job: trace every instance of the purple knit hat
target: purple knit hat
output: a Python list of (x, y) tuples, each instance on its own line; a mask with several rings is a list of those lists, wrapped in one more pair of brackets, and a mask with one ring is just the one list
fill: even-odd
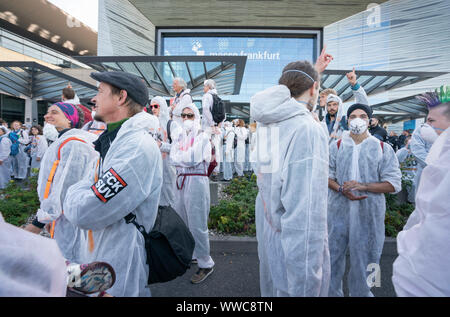
[(74, 128), (78, 128), (79, 118), (78, 112), (74, 105), (67, 103), (62, 102), (58, 102), (54, 104), (54, 105), (58, 106), (62, 111), (67, 118), (71, 123), (71, 127)]

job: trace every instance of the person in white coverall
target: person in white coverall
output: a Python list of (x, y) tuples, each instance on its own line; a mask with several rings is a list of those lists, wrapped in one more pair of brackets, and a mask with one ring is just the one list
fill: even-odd
[(239, 177), (241, 177), (244, 175), (245, 153), (246, 147), (245, 140), (246, 140), (248, 136), (248, 132), (246, 128), (245, 129), (245, 125), (244, 120), (240, 119), (236, 121), (236, 126), (234, 129), (237, 139), (236, 153), (235, 158), (235, 162), (234, 164), (236, 172)]
[(18, 121), (14, 121), (11, 123), (10, 140), (12, 134), (17, 137), (13, 139), (17, 141), (19, 146), (18, 148), (18, 152), (15, 156), (12, 152), (11, 155), (11, 160), (12, 176), (17, 179), (22, 180), (26, 178), (27, 176), (29, 162), (29, 158), (25, 150), (26, 146), (30, 143), (28, 131), (22, 128), (22, 123)]
[(349, 132), (344, 132), (342, 139), (330, 144), (329, 186), (328, 207), (328, 225), (331, 266), (331, 278), (329, 296), (343, 296), (343, 278), (345, 270), (346, 254), (348, 249), (350, 256), (350, 269), (348, 277), (348, 285), (350, 296), (364, 297), (373, 296), (370, 290), (380, 273), (377, 269), (383, 248), (385, 236), (385, 228), (384, 224), (386, 205), (384, 193), (398, 193), (401, 189), (401, 174), (398, 161), (394, 151), (391, 146), (370, 135), (368, 131), (369, 121), (372, 115), (372, 110), (367, 105), (355, 104), (348, 109), (347, 116), (349, 120)]
[(169, 111), (166, 100), (162, 97), (158, 96), (153, 98), (150, 103), (150, 107), (154, 116), (156, 116), (159, 120), (158, 137), (157, 143), (161, 151), (163, 163), (163, 186), (162, 186), (159, 206), (170, 206), (173, 208), (175, 203), (176, 185), (176, 170), (170, 160), (170, 150), (172, 145), (181, 132), (181, 128), (175, 121), (170, 120)]
[(223, 147), (224, 154), (223, 167), (223, 176), (224, 180), (228, 181), (233, 178), (234, 156), (234, 152), (235, 150), (233, 146), (234, 142), (235, 134), (234, 129), (231, 122), (225, 121), (223, 125), (224, 126), (223, 133), (224, 146)]
[(255, 202), (256, 228), (260, 266), (260, 288), (262, 296), (327, 296), (330, 269), (328, 247), (326, 190), (328, 178), (328, 137), (308, 108), (314, 109), (318, 99), (320, 84), (319, 75), (331, 61), (332, 57), (323, 50), (314, 68), (309, 62), (292, 62), (284, 68), (278, 85), (267, 89), (254, 95), (250, 102), (251, 117), (258, 123), (257, 170), (257, 182), (259, 191)]
[[(30, 147), (31, 165), (31, 169), (40, 168), (40, 164), (45, 153), (48, 147), (48, 144), (46, 139), (43, 135), (41, 126), (33, 126), (30, 131), (31, 133), (30, 140), (31, 142)], [(33, 175), (33, 172), (30, 173)]]
[[(64, 257), (70, 262), (83, 263), (81, 259), (81, 245), (85, 237), (83, 232), (67, 220), (63, 203), (65, 198), (68, 194), (69, 187), (82, 179), (93, 169), (98, 158), (98, 154), (94, 149), (92, 143), (97, 137), (93, 134), (71, 127), (78, 127), (83, 123), (79, 121), (76, 108), (71, 104), (57, 103), (48, 108), (48, 113), (44, 116), (46, 123), (43, 135), (54, 141), (45, 153), (41, 162), (37, 189), (40, 202), (40, 207), (37, 213), (37, 219), (27, 226), (26, 230), (36, 233), (40, 232), (46, 224), (50, 224), (50, 231), (52, 236), (56, 241)], [(54, 170), (54, 177), (50, 183), (49, 180), (53, 170)], [(54, 169), (55, 163), (59, 160), (56, 170)], [(68, 140), (75, 137), (79, 140)]]
[(436, 132), (438, 137), (433, 144), (426, 159), (426, 166), (423, 170), (419, 186), (417, 190), (415, 211), (411, 215), (402, 231), (398, 234), (397, 239), (398, 258), (394, 262), (392, 279), (397, 296), (415, 296), (450, 297), (450, 271), (448, 267), (450, 260), (450, 197), (449, 193), (450, 183), (450, 93), (445, 100), (442, 96), (439, 103), (434, 102), (428, 105), (429, 112), (427, 121)]
[(177, 170), (177, 176), (176, 183), (178, 191), (176, 197), (175, 210), (185, 222), (194, 237), (195, 243), (193, 258), (197, 260), (199, 270), (191, 277), (191, 282), (195, 284), (203, 282), (214, 270), (214, 262), (210, 255), (210, 249), (208, 231), (208, 219), (210, 208), (210, 198), (209, 179), (207, 174), (209, 165), (211, 158), (211, 144), (208, 134), (201, 130), (200, 121), (200, 114), (194, 103), (182, 109), (183, 129), (178, 139), (171, 148), (170, 157)]
[(102, 73), (91, 73), (91, 77), (99, 82), (98, 93), (92, 100), (97, 106), (95, 120), (107, 123), (107, 130), (103, 132), (95, 143), (95, 148), (100, 154), (98, 166), (92, 169), (89, 176), (69, 188), (64, 204), (65, 215), (70, 222), (84, 230), (93, 232), (82, 248), (84, 250), (83, 263), (102, 261), (109, 263), (116, 271), (116, 284), (107, 292), (113, 296), (150, 296), (150, 289), (146, 287), (148, 280), (149, 268), (147, 261), (144, 237), (132, 223), (127, 223), (124, 218), (130, 214), (134, 214), (137, 223), (145, 228), (146, 232), (150, 232), (154, 225), (157, 215), (159, 199), (162, 185), (162, 160), (159, 148), (149, 131), (153, 128), (153, 116), (143, 111), (148, 101), (148, 88), (139, 77), (125, 72), (104, 72)]
[(0, 189), (5, 188), (8, 184), (11, 178), (10, 156), (11, 148), (11, 141), (8, 137), (6, 128), (0, 125)]
[(172, 119), (181, 127), (183, 123), (181, 116), (182, 109), (186, 106), (190, 105), (193, 101), (193, 100), (190, 94), (190, 89), (187, 89), (187, 85), (185, 81), (181, 77), (177, 77), (173, 79), (172, 88), (176, 94), (172, 104), (171, 105), (171, 109)]
[(414, 179), (415, 195), (417, 191), (419, 185), (422, 172), (426, 165), (426, 158), (437, 136), (433, 129), (426, 123), (421, 125), (413, 132), (409, 146), (413, 155), (416, 157), (417, 167)]
[(67, 272), (65, 260), (60, 251), (55, 241), (44, 237), (27, 232), (22, 229), (6, 223), (0, 212), (0, 297), (61, 297), (66, 296), (67, 286)]

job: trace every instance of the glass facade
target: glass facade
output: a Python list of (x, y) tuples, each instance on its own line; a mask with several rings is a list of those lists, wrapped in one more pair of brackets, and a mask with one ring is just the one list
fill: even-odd
[(0, 118), (4, 119), (9, 124), (15, 120), (18, 120), (24, 123), (25, 113), (25, 99), (18, 98), (3, 94), (0, 94)]
[[(203, 36), (195, 36), (187, 35), (175, 36), (171, 35), (170, 37), (162, 37), (162, 46), (160, 51), (166, 56), (176, 55), (219, 56), (247, 56), (247, 61), (241, 87), (240, 94), (232, 96), (226, 96), (226, 98), (233, 102), (249, 102), (251, 97), (257, 92), (273, 85), (276, 85), (283, 69), (289, 62), (301, 60), (307, 60), (313, 62), (316, 56), (317, 37), (302, 37), (298, 35), (294, 37), (231, 36), (227, 35)], [(190, 75), (185, 71), (182, 69), (176, 71), (181, 73), (183, 78), (188, 79)], [(206, 63), (207, 69), (213, 69), (221, 64)], [(172, 77), (172, 73), (168, 67), (164, 72), (164, 76)], [(203, 69), (194, 69), (194, 78), (196, 73), (204, 73)]]
[(30, 57), (55, 65), (62, 67), (80, 68), (81, 67), (86, 67), (77, 61), (62, 54), (54, 50), (48, 48), (42, 45), (36, 43), (18, 35), (12, 33), (4, 29), (0, 28), (0, 46), (13, 51), (24, 55)]

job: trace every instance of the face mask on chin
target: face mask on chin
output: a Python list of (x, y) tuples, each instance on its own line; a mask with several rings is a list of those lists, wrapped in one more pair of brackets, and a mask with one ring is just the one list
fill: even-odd
[(54, 125), (47, 123), (46, 122), (43, 129), (43, 133), (44, 137), (53, 142), (59, 137), (59, 133)]

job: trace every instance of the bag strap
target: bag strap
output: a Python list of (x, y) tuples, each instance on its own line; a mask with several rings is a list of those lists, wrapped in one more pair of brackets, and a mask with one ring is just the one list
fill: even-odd
[(171, 124), (173, 120), (170, 119), (167, 124), (167, 127), (166, 128), (168, 140), (169, 140), (171, 144), (172, 142), (172, 141), (170, 133), (171, 131), (170, 132), (171, 128), (170, 129), (171, 125)]
[(54, 162), (48, 178), (44, 194), (44, 199), (47, 199), (50, 193), (50, 188), (55, 174), (61, 158), (61, 151), (64, 146), (70, 141), (74, 140), (86, 143), (84, 140), (74, 137), (70, 137), (60, 144), (58, 151), (57, 157), (58, 159)]

